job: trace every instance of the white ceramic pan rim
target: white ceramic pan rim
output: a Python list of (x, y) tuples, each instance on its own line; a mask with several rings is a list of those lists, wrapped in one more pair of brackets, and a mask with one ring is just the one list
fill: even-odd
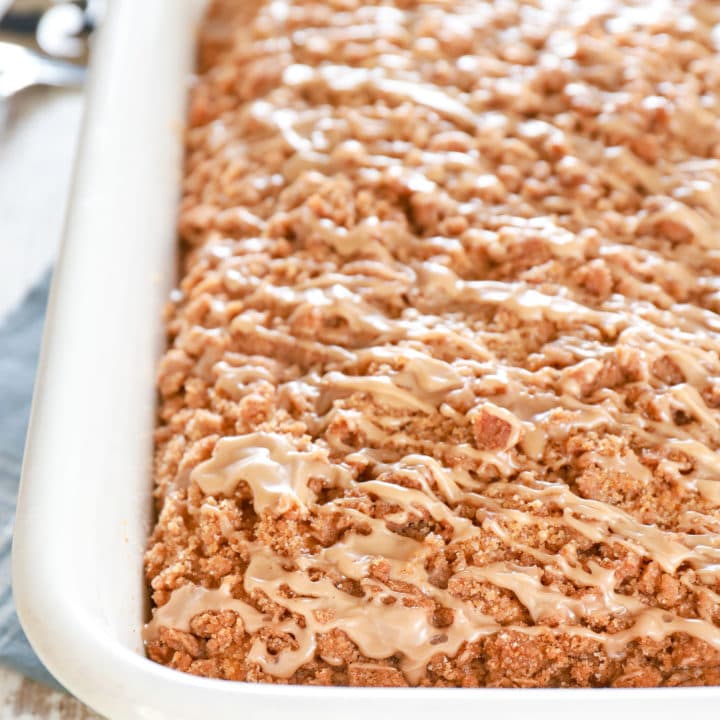
[(176, 719), (219, 718), (354, 718), (410, 714), (415, 718), (433, 718), (448, 712), (502, 713), (505, 718), (631, 717), (639, 714), (661, 719), (718, 714), (720, 688), (623, 690), (399, 689), (290, 687), (226, 682), (194, 677), (154, 664), (142, 655), (141, 628), (148, 611), (142, 573), (142, 555), (150, 525), (150, 463), (154, 414), (154, 371), (164, 340), (160, 311), (173, 279), (175, 263), (175, 221), (180, 179), (180, 139), (196, 21), (203, 0), (114, 0), (96, 49), (80, 153), (60, 259), (53, 280), (18, 507), (13, 556), (14, 595), (22, 624), (37, 654), (63, 685), (100, 713), (111, 718)]

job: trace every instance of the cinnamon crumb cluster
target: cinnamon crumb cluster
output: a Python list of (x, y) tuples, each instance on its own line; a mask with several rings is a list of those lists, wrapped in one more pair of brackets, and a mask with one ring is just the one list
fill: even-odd
[(473, 687), (619, 687), (720, 685), (720, 5), (709, 0), (563, 2), (535, 0), (360, 3), (356, 0), (238, 2), (214, 0), (201, 27), (197, 73), (190, 94), (179, 229), (183, 250), (180, 282), (167, 308), (168, 347), (158, 371), (159, 406), (154, 471), (158, 517), (144, 562), (155, 610), (145, 632), (148, 656), (159, 663), (197, 675), (243, 681), (322, 685)]

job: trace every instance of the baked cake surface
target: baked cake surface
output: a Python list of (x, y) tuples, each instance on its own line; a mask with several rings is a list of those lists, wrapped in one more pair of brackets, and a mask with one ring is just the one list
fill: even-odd
[(169, 344), (158, 373), (160, 398), (155, 464), (158, 518), (145, 559), (155, 610), (146, 630), (147, 653), (156, 661), (190, 673), (236, 680), (302, 684), (461, 686), (623, 686), (720, 684), (720, 113), (720, 4), (714, 2), (512, 1), (446, 0), (375, 5), (355, 0), (245, 2), (215, 0), (201, 30), (197, 76), (191, 91), (180, 229), (184, 250), (180, 284), (166, 312)]

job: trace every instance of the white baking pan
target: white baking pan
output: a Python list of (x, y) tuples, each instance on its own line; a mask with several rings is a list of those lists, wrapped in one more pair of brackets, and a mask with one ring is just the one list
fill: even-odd
[(181, 126), (200, 0), (114, 0), (95, 53), (84, 133), (62, 251), (53, 282), (17, 516), (14, 550), (14, 591), (20, 618), (34, 649), (61, 683), (100, 713), (114, 719), (338, 718), (403, 717), (419, 720), (464, 713), (485, 717), (549, 719), (719, 717), (720, 688), (632, 690), (514, 690), (317, 688), (246, 684), (196, 678), (155, 664), (144, 658), (140, 631), (148, 613), (141, 560), (151, 519), (151, 435), (153, 426), (154, 370), (163, 344), (160, 310), (175, 275), (175, 218), (179, 189)]

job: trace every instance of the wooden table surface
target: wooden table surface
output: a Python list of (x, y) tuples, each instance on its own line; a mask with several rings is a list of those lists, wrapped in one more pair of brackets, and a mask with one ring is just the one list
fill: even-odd
[(79, 702), (63, 692), (54, 691), (28, 679), (11, 670), (0, 666), (0, 717), (4, 720), (84, 720), (99, 719), (99, 716), (92, 712)]

